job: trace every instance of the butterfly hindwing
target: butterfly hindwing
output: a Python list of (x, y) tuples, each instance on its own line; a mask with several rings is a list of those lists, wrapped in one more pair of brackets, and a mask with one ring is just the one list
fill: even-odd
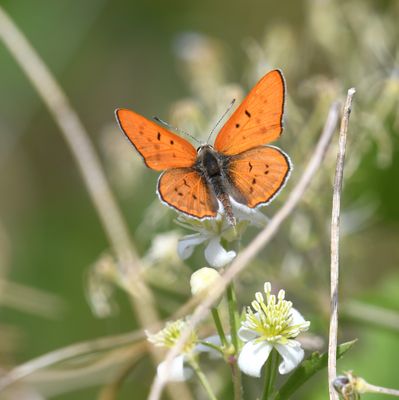
[(246, 205), (251, 208), (270, 202), (278, 193), (285, 183), (289, 175), (291, 168), (291, 164), (287, 155), (277, 148), (270, 146), (259, 146), (230, 158), (228, 174), (233, 188), (231, 195), (239, 202)]
[(264, 76), (254, 87), (222, 128), (217, 137), (214, 146), (216, 150), (224, 154), (229, 155), (237, 154), (254, 147), (266, 144), (275, 140), (279, 137), (282, 132), (282, 121), (284, 105), (285, 91), (285, 85), (282, 73), (278, 70), (273, 70)]
[(195, 162), (197, 153), (194, 147), (186, 140), (138, 114), (126, 109), (117, 109), (115, 113), (120, 127), (137, 150), (142, 156), (147, 166), (152, 169), (159, 171), (171, 168), (191, 167)]
[(199, 174), (191, 168), (178, 168), (165, 171), (159, 178), (158, 183), (158, 194), (161, 200), (168, 205), (184, 213), (199, 219), (215, 217), (218, 209), (218, 203), (215, 197)]

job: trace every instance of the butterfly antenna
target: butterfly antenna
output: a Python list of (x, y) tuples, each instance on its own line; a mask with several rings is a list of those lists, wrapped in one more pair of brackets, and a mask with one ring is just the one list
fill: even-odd
[(170, 125), (170, 124), (163, 120), (158, 117), (154, 116), (153, 119), (157, 122), (165, 126), (171, 130), (173, 130), (179, 133), (179, 134), (183, 134), (189, 137), (198, 143), (201, 144), (201, 142), (196, 138), (190, 134), (180, 129), (174, 127)]
[(226, 110), (223, 114), (219, 119), (212, 130), (211, 131), (209, 135), (206, 143), (209, 143), (209, 141), (213, 134), (215, 130), (223, 119), (228, 113), (231, 109), (236, 100), (237, 99), (233, 99)]

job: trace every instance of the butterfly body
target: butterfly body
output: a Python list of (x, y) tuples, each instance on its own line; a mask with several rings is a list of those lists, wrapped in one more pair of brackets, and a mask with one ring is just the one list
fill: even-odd
[(220, 201), (226, 214), (228, 221), (233, 225), (235, 225), (235, 220), (231, 204), (230, 198), (232, 187), (230, 183), (229, 168), (230, 157), (217, 152), (211, 145), (203, 145), (197, 149), (197, 159), (194, 168), (199, 174), (209, 189), (209, 195), (214, 196)]
[(163, 172), (158, 179), (157, 192), (161, 201), (167, 205), (187, 215), (198, 219), (215, 218), (222, 207), (228, 222), (234, 226), (235, 220), (232, 205), (233, 200), (251, 209), (267, 204), (277, 195), (287, 181), (291, 168), (289, 157), (277, 147), (265, 145), (275, 140), (281, 135), (285, 93), (285, 83), (281, 71), (275, 70), (265, 75), (255, 86), (218, 133), (214, 145), (204, 144), (196, 150), (188, 141), (138, 114), (126, 109), (116, 109), (116, 118), (122, 130), (143, 158), (149, 168)]

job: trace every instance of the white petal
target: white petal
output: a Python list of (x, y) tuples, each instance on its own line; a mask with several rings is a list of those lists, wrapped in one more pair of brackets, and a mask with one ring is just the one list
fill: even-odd
[(233, 209), (234, 214), (238, 220), (249, 221), (253, 225), (259, 227), (264, 227), (269, 220), (262, 212), (257, 209), (252, 209), (242, 204), (237, 202), (232, 198), (230, 196), (230, 199)]
[(177, 381), (175, 382), (183, 381), (187, 380), (190, 374), (188, 370), (184, 368), (184, 355), (180, 355), (173, 359), (167, 371), (166, 362), (162, 362), (158, 365), (157, 372), (159, 377), (162, 382)]
[(242, 325), (239, 329), (238, 332), (238, 336), (242, 341), (247, 342), (254, 339), (259, 336), (256, 332)]
[(290, 372), (294, 369), (300, 364), (303, 359), (304, 355), (304, 351), (300, 346), (299, 342), (294, 341), (290, 341), (289, 344), (285, 345), (277, 344), (275, 346), (277, 350), (283, 359), (279, 366), (279, 370), (280, 374), (286, 374)]
[(270, 343), (266, 342), (254, 343), (254, 341), (248, 341), (244, 346), (241, 351), (239, 355), (238, 362), (239, 368), (246, 374), (255, 377), (260, 377), (262, 368), (265, 363), (266, 362), (273, 347)]
[(291, 311), (292, 321), (291, 325), (299, 325), (305, 323), (306, 321), (300, 313), (295, 308), (291, 308)]
[(215, 268), (219, 268), (223, 267), (227, 265), (235, 258), (236, 254), (233, 250), (228, 252), (221, 246), (219, 237), (213, 237), (209, 242), (209, 243), (205, 249), (205, 257), (207, 261), (211, 266)]
[(189, 235), (185, 236), (179, 240), (177, 248), (178, 252), (179, 255), (182, 260), (184, 260), (188, 258), (192, 255), (195, 246), (202, 243), (208, 239), (204, 236), (200, 234), (191, 234), (193, 235)]

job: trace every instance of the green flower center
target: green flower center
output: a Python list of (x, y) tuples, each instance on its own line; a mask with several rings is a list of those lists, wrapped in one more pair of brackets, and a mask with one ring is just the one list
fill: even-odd
[(267, 341), (276, 344), (286, 344), (289, 340), (294, 338), (301, 332), (307, 330), (310, 324), (308, 321), (294, 325), (292, 313), (292, 302), (285, 300), (285, 294), (284, 290), (280, 290), (277, 296), (271, 294), (271, 284), (267, 281), (264, 286), (265, 299), (261, 292), (255, 293), (255, 299), (251, 304), (252, 308), (248, 307), (246, 315), (246, 319), (243, 323), (243, 326), (257, 333), (256, 341)]

